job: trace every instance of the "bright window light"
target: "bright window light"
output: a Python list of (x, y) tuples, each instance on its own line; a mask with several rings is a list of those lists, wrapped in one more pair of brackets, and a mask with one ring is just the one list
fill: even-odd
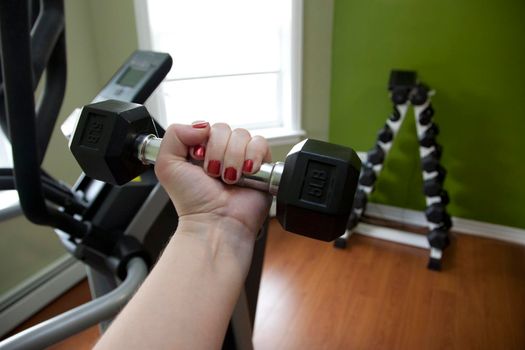
[(174, 0), (170, 1), (154, 0), (136, 0), (137, 23), (141, 48), (170, 53), (174, 61), (172, 69), (156, 94), (157, 112), (163, 113), (162, 123), (190, 123), (195, 120), (220, 121), (227, 122), (236, 127), (244, 127), (253, 130), (281, 130), (280, 135), (289, 132), (297, 134), (300, 127), (299, 109), (301, 53), (301, 0)]

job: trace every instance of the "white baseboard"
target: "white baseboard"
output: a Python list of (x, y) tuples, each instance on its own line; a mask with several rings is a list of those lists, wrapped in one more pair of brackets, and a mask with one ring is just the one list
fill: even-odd
[(86, 274), (85, 265), (69, 255), (65, 255), (56, 261), (16, 287), (16, 288), (1, 296), (0, 305), (0, 338), (7, 333), (69, 289), (85, 278)]
[[(516, 228), (468, 219), (452, 217), (453, 226), (452, 231), (462, 234), (466, 234), (488, 238), (525, 245), (525, 229)], [(372, 216), (384, 219), (391, 220), (413, 225), (426, 226), (427, 222), (423, 212), (380, 204), (368, 203), (366, 213)]]

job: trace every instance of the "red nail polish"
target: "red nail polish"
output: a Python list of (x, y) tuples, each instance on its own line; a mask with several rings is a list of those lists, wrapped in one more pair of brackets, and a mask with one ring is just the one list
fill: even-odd
[(193, 128), (197, 128), (199, 129), (206, 128), (209, 124), (208, 122), (200, 121), (195, 121), (197, 122), (193, 122), (192, 125)]
[(253, 169), (253, 161), (250, 159), (248, 159), (244, 161), (243, 167), (243, 171), (249, 173), (251, 173)]
[(224, 174), (224, 178), (229, 181), (235, 181), (237, 178), (237, 170), (233, 167), (229, 167), (225, 169)]
[(205, 146), (201, 145), (196, 145), (198, 146), (194, 146), (193, 151), (193, 155), (198, 158), (203, 158), (205, 155)]
[(220, 174), (221, 162), (217, 160), (210, 160), (209, 162), (208, 160), (208, 165), (207, 170), (209, 174), (214, 175), (218, 175)]

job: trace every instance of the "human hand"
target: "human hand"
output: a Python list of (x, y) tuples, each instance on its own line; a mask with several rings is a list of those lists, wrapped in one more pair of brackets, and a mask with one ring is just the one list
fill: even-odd
[[(259, 136), (252, 137), (246, 129), (232, 129), (226, 124), (220, 123), (210, 126), (206, 121), (189, 125), (172, 124), (166, 131), (156, 160), (155, 171), (160, 182), (166, 190), (174, 204), (179, 216), (179, 225), (195, 224), (216, 227), (221, 226), (231, 232), (252, 240), (261, 227), (268, 212), (271, 196), (260, 191), (230, 185), (236, 183), (242, 174), (254, 173), (258, 171), (262, 162), (269, 162), (271, 158), (269, 147), (265, 139)], [(201, 166), (188, 162), (188, 157), (203, 162)]]

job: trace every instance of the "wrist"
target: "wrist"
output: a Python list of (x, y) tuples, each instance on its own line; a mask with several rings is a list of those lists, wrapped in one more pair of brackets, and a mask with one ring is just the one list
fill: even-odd
[(257, 232), (253, 232), (239, 221), (230, 217), (225, 217), (214, 214), (194, 214), (180, 217), (177, 229), (172, 240), (183, 240), (188, 243), (205, 248), (209, 252), (210, 258), (221, 258), (225, 256), (233, 258), (241, 263), (250, 262)]

